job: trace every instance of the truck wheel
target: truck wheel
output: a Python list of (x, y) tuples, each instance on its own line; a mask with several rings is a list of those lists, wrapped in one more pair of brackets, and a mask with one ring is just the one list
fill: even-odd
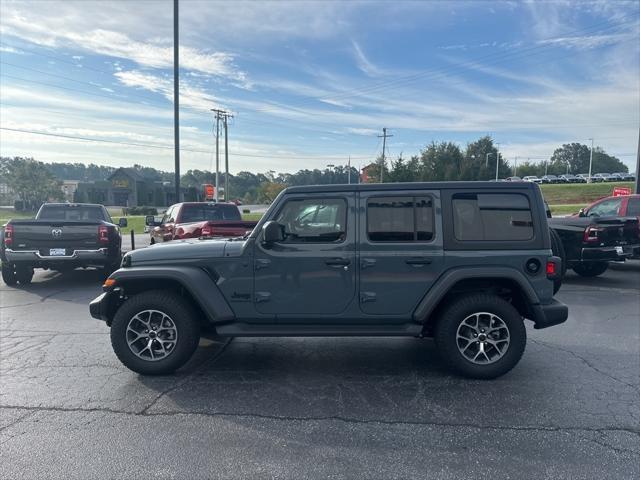
[(553, 291), (554, 295), (560, 290), (564, 276), (566, 272), (567, 267), (566, 262), (566, 256), (564, 247), (560, 238), (558, 234), (553, 229), (549, 229), (551, 241), (552, 252), (554, 256), (560, 257), (562, 262), (561, 269), (561, 273), (560, 277), (552, 281), (554, 285)]
[(114, 351), (119, 359), (127, 368), (144, 375), (160, 375), (172, 373), (187, 362), (193, 354), (199, 342), (199, 325), (191, 308), (181, 297), (169, 291), (147, 291), (132, 297), (119, 308), (111, 326), (111, 340)]
[(16, 267), (15, 274), (17, 281), (22, 285), (26, 285), (31, 283), (34, 273), (34, 269), (30, 267)]
[(572, 269), (578, 274), (585, 277), (595, 277), (600, 275), (606, 271), (609, 266), (607, 262), (586, 262), (577, 264)]
[(464, 376), (477, 379), (490, 379), (498, 377), (510, 371), (519, 361), (524, 351), (526, 342), (526, 330), (520, 313), (509, 303), (496, 295), (486, 294), (474, 294), (457, 299), (440, 314), (436, 325), (434, 338), (439, 353), (445, 362), (453, 369)]
[(6, 262), (3, 262), (1, 271), (3, 280), (6, 285), (11, 286), (16, 286), (18, 280), (16, 276), (13, 264), (10, 264)]

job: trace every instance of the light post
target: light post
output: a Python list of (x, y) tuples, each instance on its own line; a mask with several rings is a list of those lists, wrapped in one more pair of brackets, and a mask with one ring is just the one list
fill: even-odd
[(496, 154), (496, 173), (495, 178), (496, 182), (498, 181), (499, 173), (499, 163), (500, 155), (498, 151)]
[[(329, 169), (334, 169), (335, 167), (335, 165), (333, 164), (328, 164), (325, 166)], [(331, 178), (330, 183), (333, 184), (333, 175), (331, 175), (330, 180)]]

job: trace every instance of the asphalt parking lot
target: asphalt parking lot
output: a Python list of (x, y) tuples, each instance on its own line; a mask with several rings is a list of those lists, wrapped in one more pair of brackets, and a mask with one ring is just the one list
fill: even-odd
[(471, 478), (640, 478), (640, 262), (615, 266), (598, 279), (583, 279), (570, 273), (558, 297), (570, 306), (570, 319), (563, 325), (540, 331), (528, 328), (529, 339), (524, 358), (512, 372), (494, 381), (470, 381), (452, 375), (443, 367), (430, 340), (373, 338), (357, 339), (236, 339), (227, 343), (203, 341), (194, 359), (174, 376), (149, 378), (139, 376), (122, 367), (111, 350), (107, 326), (89, 317), (87, 303), (100, 292), (101, 276), (95, 271), (77, 271), (66, 275), (38, 271), (31, 286), (17, 290), (0, 283), (0, 478), (346, 478)]

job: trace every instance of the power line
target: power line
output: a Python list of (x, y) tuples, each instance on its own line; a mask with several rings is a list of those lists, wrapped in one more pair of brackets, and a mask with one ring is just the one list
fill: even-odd
[[(79, 136), (75, 135), (59, 134), (48, 132), (42, 132), (24, 129), (5, 127), (0, 127), (0, 130), (12, 131), (14, 132), (62, 138), (81, 141), (102, 143), (115, 144), (129, 146), (148, 148), (167, 149), (171, 150), (175, 147), (168, 145), (162, 145), (147, 143), (128, 142)], [(333, 160), (343, 158), (343, 155), (327, 156), (280, 155), (265, 155), (251, 154), (235, 153), (231, 156), (240, 157), (262, 158), (269, 159), (298, 159), (321, 160)], [(207, 150), (181, 147), (180, 150), (197, 153), (211, 154), (211, 150)], [(360, 156), (356, 156), (352, 155), (352, 158), (370, 158), (365, 155)]]

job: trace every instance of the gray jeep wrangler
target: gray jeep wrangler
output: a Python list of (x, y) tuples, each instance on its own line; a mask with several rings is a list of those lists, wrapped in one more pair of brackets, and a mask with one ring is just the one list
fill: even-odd
[(148, 375), (169, 373), (181, 367), (193, 354), (201, 336), (401, 336), (432, 337), (444, 361), (458, 373), (473, 378), (495, 378), (511, 370), (522, 356), (526, 341), (525, 318), (539, 329), (565, 322), (569, 313), (567, 307), (553, 299), (554, 283), (561, 271), (560, 258), (553, 256), (544, 203), (538, 186), (533, 183), (448, 182), (430, 183), (335, 185), (286, 188), (276, 199), (251, 234), (244, 238), (224, 240), (202, 239), (169, 242), (125, 254), (121, 267), (106, 280), (103, 293), (90, 304), (91, 315), (111, 327), (111, 342), (117, 357), (131, 370)]

